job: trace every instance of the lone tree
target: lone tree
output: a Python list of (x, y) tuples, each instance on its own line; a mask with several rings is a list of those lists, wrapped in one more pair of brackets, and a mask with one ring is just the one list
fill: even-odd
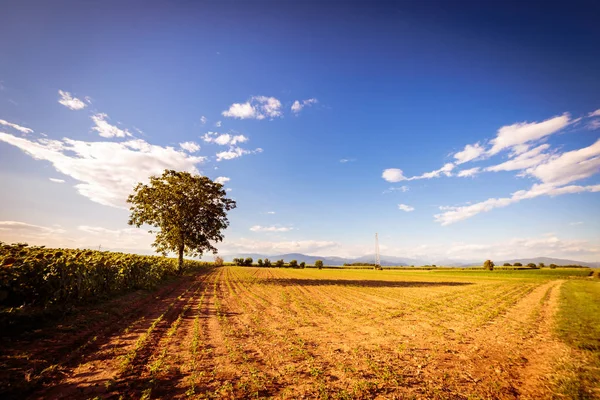
[(321, 260), (316, 260), (315, 263), (315, 267), (319, 268), (317, 269), (322, 269), (323, 267), (323, 261)]
[(169, 251), (177, 252), (179, 259), (177, 272), (181, 274), (183, 270), (183, 255), (200, 256), (207, 251), (212, 251), (214, 255), (218, 251), (211, 242), (221, 242), (223, 238), (222, 230), (228, 228), (227, 212), (237, 207), (235, 201), (227, 198), (222, 184), (214, 182), (207, 177), (171, 170), (165, 170), (162, 176), (152, 176), (148, 185), (140, 183), (134, 188), (134, 193), (129, 196), (127, 202), (133, 204), (130, 208), (131, 214), (128, 224), (138, 227), (146, 223), (156, 229), (149, 231), (157, 234), (153, 246), (158, 251), (166, 255)]
[(490, 260), (486, 260), (483, 266), (484, 270), (488, 270), (492, 271), (494, 268), (494, 263)]

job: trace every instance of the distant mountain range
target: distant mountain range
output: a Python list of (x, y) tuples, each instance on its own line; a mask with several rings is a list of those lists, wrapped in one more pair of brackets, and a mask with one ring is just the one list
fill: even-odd
[[(267, 258), (272, 261), (283, 259), (286, 263), (292, 260), (303, 261), (310, 265), (317, 260), (322, 260), (325, 265), (336, 266), (340, 266), (346, 263), (375, 263), (375, 255), (367, 255), (355, 258), (347, 258), (331, 256), (311, 256), (298, 253), (294, 253), (275, 255), (268, 255), (251, 253), (226, 256), (223, 257), (225, 261), (231, 261), (235, 258), (243, 258), (252, 257), (255, 263), (259, 259), (263, 259)], [(463, 261), (448, 259), (435, 260), (417, 259), (413, 258), (381, 255), (381, 266), (413, 266), (431, 265), (457, 267), (474, 266), (479, 266), (483, 264), (483, 260)], [(513, 264), (518, 261), (524, 265), (530, 263), (543, 263), (547, 265), (554, 264), (559, 265), (579, 265), (600, 268), (600, 262), (586, 262), (573, 260), (543, 257), (536, 257), (534, 258), (528, 258), (508, 260), (494, 261), (496, 265), (500, 266), (505, 263)]]

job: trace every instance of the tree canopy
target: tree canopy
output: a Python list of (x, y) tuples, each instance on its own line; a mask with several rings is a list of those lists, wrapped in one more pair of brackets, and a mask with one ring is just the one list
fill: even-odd
[(213, 181), (206, 177), (172, 170), (165, 170), (162, 176), (151, 176), (149, 184), (138, 183), (134, 189), (134, 193), (129, 196), (127, 202), (131, 204), (129, 224), (139, 227), (145, 223), (156, 229), (149, 231), (157, 235), (153, 244), (157, 252), (166, 253), (172, 251), (177, 253), (179, 257), (179, 274), (183, 269), (183, 255), (200, 256), (205, 252), (211, 251), (216, 254), (217, 250), (212, 243), (223, 241), (222, 231), (228, 227), (227, 212), (237, 207), (235, 201), (227, 198), (222, 184)]

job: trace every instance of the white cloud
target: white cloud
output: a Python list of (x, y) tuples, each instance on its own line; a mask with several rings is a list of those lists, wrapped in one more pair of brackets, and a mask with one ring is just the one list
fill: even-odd
[(588, 114), (589, 118), (590, 117), (600, 116), (600, 109), (599, 109), (597, 110), (596, 110)]
[(480, 171), (480, 167), (476, 167), (468, 169), (459, 171), (457, 175), (459, 177), (473, 177), (479, 173)]
[(221, 127), (222, 125), (222, 121), (218, 121), (215, 123), (215, 127)]
[(406, 192), (410, 190), (410, 188), (409, 187), (404, 185), (405, 186), (395, 187), (390, 187), (381, 193), (384, 194), (391, 193), (397, 191)]
[(487, 243), (454, 243), (448, 248), (443, 251), (446, 256), (482, 260), (489, 258), (500, 260), (519, 259), (543, 256), (565, 258), (578, 258), (587, 255), (593, 256), (600, 254), (600, 245), (581, 240), (568, 240), (562, 239), (553, 234), (549, 234), (542, 237), (524, 238), (514, 238), (503, 242)]
[(104, 113), (98, 113), (91, 117), (96, 126), (91, 129), (95, 131), (101, 136), (106, 138), (119, 137), (132, 136), (128, 130), (123, 130), (107, 122), (108, 115)]
[(493, 209), (498, 208), (505, 207), (523, 200), (545, 195), (550, 196), (556, 196), (564, 194), (588, 192), (600, 192), (600, 185), (582, 186), (578, 186), (574, 185), (561, 187), (556, 187), (550, 184), (535, 184), (528, 190), (521, 190), (513, 193), (511, 197), (501, 198), (491, 198), (481, 202), (465, 206), (455, 207), (441, 207), (445, 212), (434, 216), (436, 221), (444, 226), (464, 220), (483, 212), (487, 212)]
[(29, 128), (24, 127), (4, 120), (0, 119), (0, 125), (2, 125), (7, 126), (26, 134), (31, 133), (33, 133), (33, 130)]
[(498, 130), (496, 138), (491, 140), (492, 147), (488, 152), (489, 155), (493, 155), (505, 149), (535, 141), (559, 131), (568, 125), (570, 121), (570, 115), (566, 113), (561, 116), (554, 117), (541, 122), (534, 122), (530, 123), (526, 122), (516, 123), (512, 125), (502, 127)]
[(65, 180), (54, 178), (49, 178), (50, 181), (56, 183), (65, 183)]
[(219, 145), (235, 145), (238, 143), (243, 143), (248, 141), (249, 139), (243, 135), (234, 135), (226, 133), (224, 134), (220, 134), (217, 132), (208, 132), (201, 137), (205, 142), (210, 143), (215, 143)]
[(318, 100), (315, 98), (311, 98), (306, 100), (301, 101), (297, 100), (293, 103), (291, 107), (291, 111), (297, 114), (305, 107), (308, 106), (318, 103)]
[(575, 226), (582, 225), (585, 223), (582, 221), (576, 221), (578, 222), (573, 222), (568, 225)]
[(526, 173), (537, 178), (544, 183), (556, 186), (565, 185), (572, 182), (590, 177), (600, 171), (600, 139), (588, 147), (563, 153), (563, 154), (554, 156), (544, 163), (535, 166), (526, 170)]
[(196, 143), (192, 141), (188, 141), (186, 142), (180, 143), (180, 147), (184, 150), (190, 153), (194, 153), (200, 150), (201, 146)]
[(60, 90), (58, 92), (60, 96), (59, 103), (72, 110), (79, 110), (85, 108), (87, 105), (81, 100), (77, 98), (72, 96), (71, 93)]
[(281, 102), (277, 99), (273, 97), (259, 96), (254, 96), (245, 103), (233, 103), (228, 110), (222, 112), (222, 116), (243, 119), (256, 119), (261, 120), (268, 117), (273, 118), (282, 116), (281, 107)]
[(29, 140), (0, 132), (0, 140), (19, 148), (35, 159), (49, 161), (57, 171), (80, 182), (75, 187), (80, 194), (95, 202), (105, 205), (125, 208), (127, 196), (132, 193), (133, 187), (139, 182), (147, 182), (150, 175), (161, 175), (166, 168), (198, 174), (196, 165), (205, 161), (204, 157), (193, 156), (169, 147), (156, 146), (139, 139), (122, 142), (86, 142), (65, 138), (61, 140), (42, 139), (35, 141)]
[(207, 120), (208, 119), (204, 116), (201, 116), (200, 120), (203, 125), (206, 124)]
[(248, 150), (238, 147), (229, 147), (231, 148), (227, 151), (220, 152), (216, 154), (217, 160), (218, 161), (234, 159), (242, 156), (246, 154), (255, 154), (263, 152), (262, 148), (257, 148), (254, 150)]
[(272, 215), (277, 213), (274, 211), (268, 211), (267, 214), (271, 214)]
[(484, 170), (497, 172), (500, 171), (506, 171), (521, 170), (536, 166), (548, 160), (552, 155), (543, 152), (550, 147), (548, 144), (543, 144), (521, 154), (503, 163), (488, 167)]
[(357, 160), (355, 159), (340, 159), (339, 162), (342, 163), (354, 162)]
[(398, 209), (403, 210), (401, 211), (409, 212), (414, 211), (414, 207), (404, 204), (398, 204)]
[(250, 231), (257, 232), (287, 232), (293, 230), (293, 228), (289, 227), (266, 226), (265, 226), (255, 225), (250, 228)]
[(399, 169), (395, 168), (391, 168), (383, 171), (382, 176), (383, 179), (389, 182), (393, 182), (393, 183), (402, 181), (408, 179), (403, 175), (403, 171)]
[(214, 182), (222, 184), (224, 184), (229, 181), (230, 181), (230, 178), (228, 177), (221, 177), (221, 176), (214, 179)]
[(454, 154), (455, 159), (457, 164), (462, 164), (474, 160), (478, 158), (485, 153), (484, 147), (477, 143), (473, 145), (467, 144), (463, 150)]
[(587, 129), (592, 130), (600, 129), (600, 120), (592, 120), (586, 125)]
[[(17, 221), (0, 221), (0, 231), (4, 235), (8, 235), (10, 233), (16, 236), (31, 235), (37, 236), (42, 235), (47, 235), (57, 233), (61, 233), (65, 230), (55, 228), (51, 228)], [(12, 241), (8, 237), (6, 240)]]
[(402, 170), (395, 168), (388, 169), (384, 170), (382, 174), (382, 178), (389, 182), (412, 181), (412, 180), (427, 179), (436, 178), (442, 175), (448, 176), (448, 177), (452, 176), (452, 171), (456, 166), (452, 163), (447, 163), (439, 169), (429, 172), (423, 174), (418, 176), (409, 177), (405, 177)]

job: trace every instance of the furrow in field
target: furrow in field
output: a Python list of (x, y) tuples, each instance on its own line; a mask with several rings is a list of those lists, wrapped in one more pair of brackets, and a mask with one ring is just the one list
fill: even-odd
[(68, 371), (62, 381), (54, 384), (52, 388), (34, 395), (33, 398), (70, 398), (74, 396), (90, 396), (109, 393), (114, 390), (122, 372), (133, 364), (155, 336), (156, 330), (161, 328), (188, 294), (190, 290), (202, 277), (196, 275), (192, 284), (184, 281), (178, 289), (162, 299), (155, 299), (154, 303), (150, 302), (144, 309), (140, 310), (141, 317), (125, 326), (117, 325), (114, 336), (100, 338), (97, 350), (86, 355), (80, 364)]

